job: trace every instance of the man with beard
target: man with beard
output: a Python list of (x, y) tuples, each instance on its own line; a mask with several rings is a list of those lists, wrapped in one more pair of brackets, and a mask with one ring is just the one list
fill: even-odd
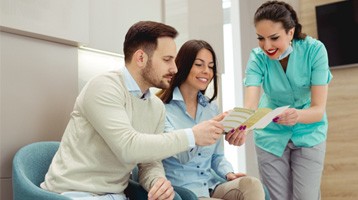
[[(171, 184), (165, 177), (164, 171), (160, 160), (187, 150), (197, 145), (202, 146), (214, 144), (223, 132), (223, 127), (219, 122), (223, 117), (223, 115), (201, 123), (190, 129), (177, 130), (170, 134), (161, 134), (164, 128), (165, 112), (164, 106), (160, 99), (150, 92), (149, 87), (168, 88), (173, 75), (178, 71), (174, 61), (176, 54), (176, 46), (174, 40), (178, 32), (172, 27), (160, 23), (148, 21), (140, 21), (132, 26), (126, 34), (124, 44), (125, 68), (118, 72), (110, 72), (96, 77), (89, 81), (78, 96), (71, 117), (61, 141), (59, 149), (55, 155), (41, 187), (44, 189), (62, 194), (73, 199), (90, 200), (99, 199), (126, 199), (124, 191), (127, 186), (131, 171), (138, 164), (140, 175), (140, 183), (147, 190), (149, 199), (173, 199), (175, 193)], [(230, 142), (239, 145), (233, 136)]]

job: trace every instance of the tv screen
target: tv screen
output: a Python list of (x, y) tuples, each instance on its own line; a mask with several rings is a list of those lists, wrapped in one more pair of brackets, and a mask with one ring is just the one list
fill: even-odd
[(317, 25), (318, 39), (324, 43), (327, 49), (328, 54), (329, 58), (329, 65), (332, 67), (354, 64), (358, 63), (358, 49), (357, 51), (358, 43), (358, 0), (345, 0), (347, 1), (342, 1), (324, 5), (316, 6), (316, 17)]

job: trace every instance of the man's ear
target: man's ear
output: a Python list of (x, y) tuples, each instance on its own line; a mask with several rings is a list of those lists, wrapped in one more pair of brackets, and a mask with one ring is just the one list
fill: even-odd
[(144, 68), (146, 66), (147, 60), (147, 55), (143, 50), (139, 49), (133, 54), (133, 58), (137, 65), (138, 66), (142, 68)]

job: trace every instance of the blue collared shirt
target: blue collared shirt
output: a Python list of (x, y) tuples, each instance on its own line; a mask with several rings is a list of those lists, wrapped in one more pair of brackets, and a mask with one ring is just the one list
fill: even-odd
[[(223, 141), (223, 137), (211, 146), (196, 146), (190, 150), (176, 155), (163, 160), (163, 163), (167, 178), (171, 181), (172, 185), (184, 187), (191, 190), (199, 197), (209, 197), (209, 188), (213, 188), (219, 183), (212, 175), (211, 170), (213, 170), (222, 178), (226, 179), (226, 174), (233, 171), (232, 165), (228, 162), (224, 156)], [(194, 120), (186, 111), (186, 106), (179, 89), (175, 87), (173, 94), (173, 100), (168, 104), (166, 104), (166, 117), (165, 132), (169, 132), (174, 129), (190, 128), (203, 121), (211, 119), (219, 113), (217, 105), (213, 103), (209, 103), (207, 98), (202, 93), (198, 92), (198, 101), (196, 117)]]
[(139, 98), (146, 99), (150, 98), (151, 97), (151, 93), (149, 89), (144, 93), (142, 93), (142, 92), (138, 85), (126, 67), (123, 67), (121, 70), (124, 76), (124, 81), (127, 88), (130, 93), (135, 96)]

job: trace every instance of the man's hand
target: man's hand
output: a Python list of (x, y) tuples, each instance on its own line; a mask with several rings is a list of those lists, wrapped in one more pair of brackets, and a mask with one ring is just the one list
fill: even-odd
[(229, 172), (231, 173), (226, 174), (226, 179), (229, 181), (231, 181), (241, 177), (246, 176), (246, 174), (242, 173), (235, 173)]
[(173, 188), (171, 184), (167, 179), (163, 178), (159, 178), (153, 186), (148, 193), (148, 200), (172, 200), (174, 199), (175, 193)]
[(236, 146), (240, 146), (244, 144), (246, 140), (246, 126), (240, 126), (239, 128), (235, 129), (232, 130), (225, 135), (225, 140), (227, 140), (229, 144)]
[(215, 143), (221, 136), (224, 130), (224, 129), (223, 125), (219, 122), (225, 117), (225, 113), (224, 113), (217, 116), (210, 120), (206, 121), (204, 121), (196, 125), (192, 128), (194, 134), (195, 140), (196, 145), (201, 146), (211, 145)]

